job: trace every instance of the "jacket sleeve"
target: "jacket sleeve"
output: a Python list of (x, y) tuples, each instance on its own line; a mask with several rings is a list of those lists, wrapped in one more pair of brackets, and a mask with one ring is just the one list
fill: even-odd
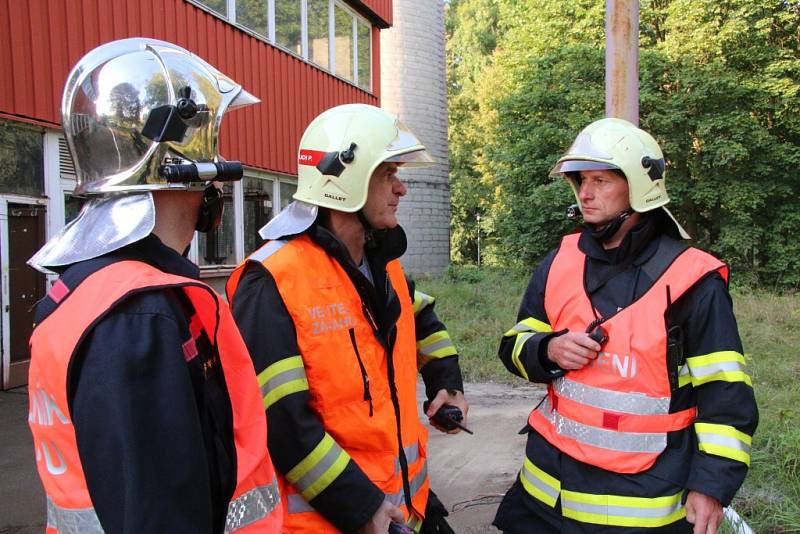
[(718, 273), (701, 280), (679, 304), (686, 318), (682, 323), (686, 361), (681, 371), (679, 385), (692, 387), (698, 411), (694, 427), (696, 441), (686, 488), (711, 496), (727, 506), (743, 482), (749, 466), (751, 441), (758, 423), (758, 412), (732, 305), (725, 283)]
[(243, 276), (232, 300), (232, 311), (252, 358), (264, 398), (268, 425), (268, 447), (275, 467), (303, 497), (289, 496), (287, 504), (289, 511), (301, 509), (308, 503), (341, 531), (352, 532), (363, 526), (374, 514), (384, 500), (384, 494), (326, 431), (318, 416), (309, 406), (309, 389), (304, 370), (303, 357), (299, 350), (294, 323), (281, 297), (272, 275), (259, 264), (251, 264)]
[(417, 357), (417, 365), (426, 387), (426, 396), (431, 401), (441, 389), (464, 391), (463, 382), (456, 348), (445, 326), (439, 319), (434, 310), (435, 298), (416, 289), (415, 282), (408, 275), (406, 279), (412, 301), (415, 318)]
[(154, 302), (140, 296), (114, 310), (93, 328), (78, 348), (70, 375), (71, 411), (80, 458), (93, 504), (105, 532), (188, 532), (211, 533), (215, 500), (195, 400), (195, 393), (181, 346), (189, 336), (188, 328), (176, 321), (164, 299), (155, 301), (163, 306), (137, 306), (143, 302)]
[(498, 352), (500, 359), (510, 372), (532, 382), (549, 382), (566, 373), (547, 358), (547, 344), (550, 339), (561, 333), (553, 333), (544, 308), (544, 294), (548, 273), (556, 252), (552, 251), (542, 262), (533, 273), (522, 299), (517, 316), (517, 323), (503, 334)]

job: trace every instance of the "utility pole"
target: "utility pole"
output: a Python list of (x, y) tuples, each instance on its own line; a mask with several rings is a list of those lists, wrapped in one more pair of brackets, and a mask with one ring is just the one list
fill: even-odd
[(606, 32), (605, 111), (607, 117), (623, 118), (638, 126), (639, 120), (639, 74), (638, 59), (639, 37), (639, 0), (606, 0), (606, 15), (605, 28)]
[(481, 233), (480, 222), (481, 218), (480, 214), (476, 214), (477, 226), (477, 266), (480, 267), (481, 265), (481, 252), (480, 243)]

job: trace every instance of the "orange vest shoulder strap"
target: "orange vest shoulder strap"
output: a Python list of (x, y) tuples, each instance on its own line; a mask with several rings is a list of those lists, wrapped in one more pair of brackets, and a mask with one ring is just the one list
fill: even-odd
[(302, 241), (308, 237), (301, 236), (291, 240), (277, 240), (269, 241), (254, 252), (240, 264), (236, 268), (227, 281), (225, 291), (229, 303), (231, 303), (243, 275), (247, 267), (251, 262), (266, 266), (267, 261), (288, 244)]
[[(192, 279), (165, 273), (143, 262), (130, 260), (125, 260), (108, 265), (90, 275), (75, 288), (59, 298), (57, 317), (70, 321), (70, 328), (57, 328), (62, 343), (75, 348), (83, 334), (95, 321), (122, 300), (135, 292), (150, 289), (191, 285), (205, 286), (205, 284)], [(34, 335), (46, 335), (55, 321), (56, 314), (51, 314), (34, 331)]]

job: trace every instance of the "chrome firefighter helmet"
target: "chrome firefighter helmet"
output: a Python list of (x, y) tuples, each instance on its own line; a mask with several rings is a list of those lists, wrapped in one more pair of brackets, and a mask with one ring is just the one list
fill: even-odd
[(62, 122), (77, 174), (76, 194), (87, 195), (167, 189), (202, 189), (207, 180), (230, 181), (241, 177), (241, 165), (236, 162), (222, 162), (218, 154), (218, 135), (223, 115), (227, 110), (259, 102), (238, 84), (197, 56), (171, 43), (146, 38), (132, 38), (107, 43), (86, 54), (69, 73), (62, 100)]
[(625, 120), (617, 118), (604, 118), (590, 124), (581, 131), (565, 154), (560, 158), (552, 170), (550, 175), (560, 175), (566, 178), (580, 206), (578, 174), (581, 171), (600, 170), (616, 170), (622, 172), (628, 184), (630, 206), (633, 211), (643, 213), (661, 207), (674, 222), (681, 235), (688, 239), (688, 235), (665, 206), (670, 201), (666, 188), (665, 180), (666, 168), (664, 156), (656, 140), (648, 133)]
[(421, 167), (436, 164), (420, 141), (396, 116), (380, 108), (364, 104), (347, 104), (334, 107), (317, 116), (307, 127), (301, 139), (298, 152), (298, 187), (293, 197), (296, 201), (259, 231), (266, 240), (301, 232), (309, 227), (316, 217), (319, 207), (352, 213), (360, 211), (367, 200), (370, 178), (377, 167), (385, 162)]
[(62, 123), (77, 175), (75, 194), (89, 197), (78, 217), (47, 242), (27, 263), (41, 271), (97, 257), (142, 239), (152, 232), (155, 222), (155, 209), (151, 192), (155, 190), (204, 190), (211, 181), (229, 181), (241, 179), (243, 172), (241, 163), (221, 160), (218, 153), (218, 134), (223, 116), (228, 110), (259, 102), (238, 84), (197, 56), (172, 43), (144, 38), (130, 38), (104, 44), (87, 53), (75, 66), (68, 76), (62, 99)]

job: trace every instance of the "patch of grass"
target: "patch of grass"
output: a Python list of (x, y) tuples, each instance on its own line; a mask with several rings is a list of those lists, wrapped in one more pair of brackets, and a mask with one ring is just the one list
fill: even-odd
[[(783, 295), (737, 288), (733, 295), (734, 305), (760, 412), (760, 423), (753, 442), (751, 470), (732, 505), (757, 534), (800, 533), (800, 295)], [(497, 349), (501, 335), (515, 324), (517, 310), (530, 273), (497, 268), (451, 267), (443, 277), (417, 280), (418, 289), (437, 297), (436, 311), (446, 325), (458, 349), (465, 378), (470, 381), (519, 384), (523, 381), (511, 375), (497, 358)]]
[(753, 443), (751, 470), (745, 483), (732, 505), (758, 533), (777, 533), (800, 532), (800, 328), (800, 295), (778, 295), (770, 293), (738, 290), (733, 296), (735, 309), (760, 412), (760, 422)]
[(450, 267), (443, 277), (425, 280), (417, 279), (417, 289), (436, 297), (436, 313), (445, 324), (458, 349), (465, 380), (477, 382), (500, 382), (509, 383), (522, 381), (508, 372), (496, 355), (502, 333), (514, 326), (520, 298), (527, 282), (527, 275), (519, 271), (496, 268)]

